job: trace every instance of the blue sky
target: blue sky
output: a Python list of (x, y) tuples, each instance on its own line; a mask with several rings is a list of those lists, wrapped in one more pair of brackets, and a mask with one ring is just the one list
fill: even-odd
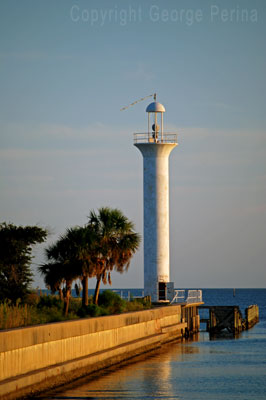
[[(127, 1), (79, 1), (1, 0), (0, 5), (0, 220), (19, 224), (37, 224), (50, 228), (48, 243), (55, 241), (67, 227), (85, 224), (90, 211), (105, 205), (120, 208), (135, 224), (137, 232), (142, 233), (142, 161), (140, 153), (133, 145), (133, 132), (147, 131), (147, 119), (145, 111), (149, 98), (122, 112), (120, 108), (146, 95), (157, 92), (158, 99), (166, 107), (165, 122), (167, 130), (178, 133), (179, 146), (170, 155), (171, 277), (177, 287), (266, 287), (266, 78), (266, 5), (264, 0), (240, 1)], [(113, 287), (143, 287), (143, 253), (141, 247), (126, 275), (113, 274)], [(36, 264), (44, 261), (43, 245), (34, 250)], [(43, 287), (43, 281), (36, 272), (34, 285)], [(90, 288), (96, 283), (91, 280)]]

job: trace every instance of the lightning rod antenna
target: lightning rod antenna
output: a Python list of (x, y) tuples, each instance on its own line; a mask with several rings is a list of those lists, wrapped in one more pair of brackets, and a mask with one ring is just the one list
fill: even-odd
[(119, 110), (121, 111), (125, 110), (139, 102), (140, 102), (150, 97), (154, 97), (154, 101), (156, 101), (156, 93), (149, 95), (144, 97), (140, 99), (135, 101), (127, 106), (124, 107)]

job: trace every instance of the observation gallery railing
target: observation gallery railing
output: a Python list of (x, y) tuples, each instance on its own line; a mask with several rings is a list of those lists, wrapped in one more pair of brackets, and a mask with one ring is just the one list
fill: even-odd
[(147, 133), (134, 133), (134, 144), (143, 143), (148, 143), (167, 144), (177, 144), (177, 134), (175, 133), (165, 133), (161, 134), (161, 132), (154, 134), (156, 133), (149, 132), (151, 133), (145, 132)]

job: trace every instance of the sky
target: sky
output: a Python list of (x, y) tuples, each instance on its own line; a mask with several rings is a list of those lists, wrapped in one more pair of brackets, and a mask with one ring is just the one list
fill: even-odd
[[(177, 288), (266, 287), (266, 0), (196, 0), (148, 0), (144, 1), (124, 0), (74, 0), (0, 0), (0, 220), (20, 225), (38, 225), (49, 230), (47, 243), (34, 247), (34, 286), (44, 288), (43, 280), (37, 271), (37, 264), (45, 262), (44, 249), (70, 227), (85, 224), (90, 211), (103, 206), (118, 208), (135, 224), (136, 231), (143, 235), (142, 156), (133, 144), (133, 132), (147, 132), (147, 117), (145, 110), (152, 98), (140, 102), (124, 111), (119, 109), (156, 91), (157, 98), (166, 108), (164, 119), (166, 132), (177, 132), (179, 145), (170, 155), (170, 244), (171, 278)], [(113, 288), (143, 288), (143, 242), (126, 274), (112, 274)], [(89, 288), (95, 287), (95, 279), (89, 279)]]

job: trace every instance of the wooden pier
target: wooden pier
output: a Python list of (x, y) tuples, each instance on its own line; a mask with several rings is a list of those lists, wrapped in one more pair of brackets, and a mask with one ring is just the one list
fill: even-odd
[(259, 321), (259, 309), (257, 305), (252, 305), (245, 309), (245, 318), (243, 318), (241, 311), (239, 306), (206, 306), (204, 305), (199, 307), (199, 309), (209, 309), (209, 319), (201, 319), (201, 322), (205, 322), (207, 325), (207, 330), (211, 336), (219, 334), (223, 334), (225, 332), (235, 336), (244, 330), (250, 329), (253, 326)]

